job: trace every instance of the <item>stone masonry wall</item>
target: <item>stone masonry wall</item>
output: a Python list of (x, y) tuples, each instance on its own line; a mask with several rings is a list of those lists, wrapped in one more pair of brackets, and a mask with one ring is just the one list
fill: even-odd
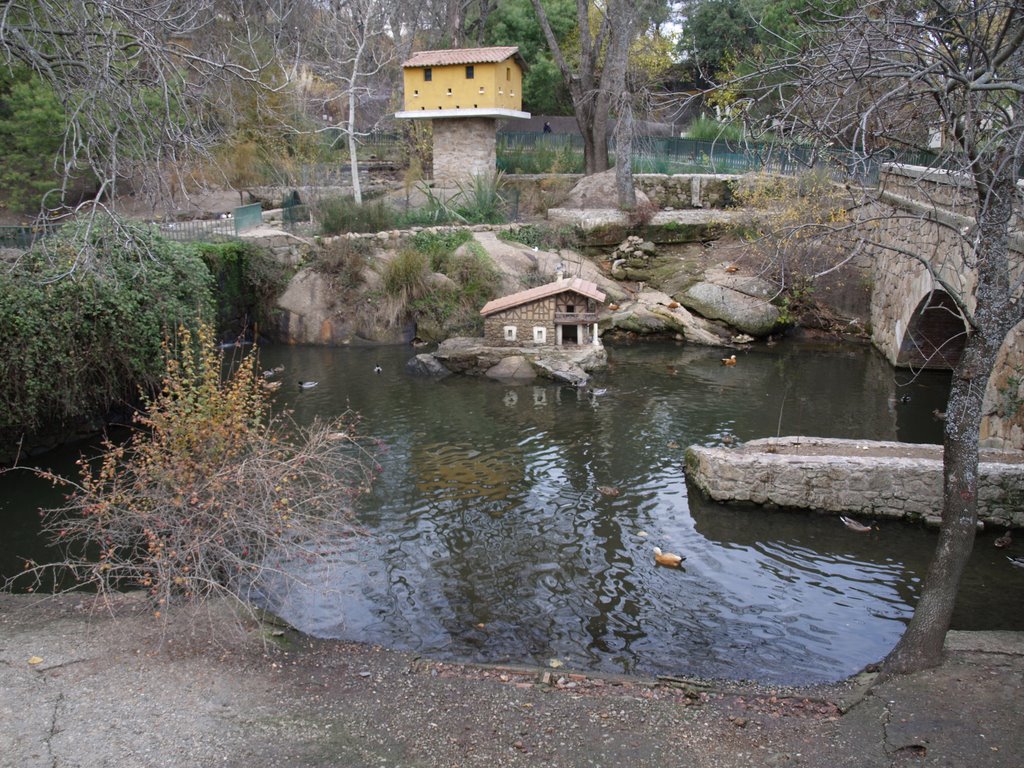
[(496, 121), (492, 118), (446, 118), (433, 120), (433, 178), (439, 184), (467, 183), (476, 175), (493, 175), (496, 168)]
[[(840, 514), (937, 522), (942, 510), (942, 463), (940, 446), (910, 446), (901, 443), (795, 437), (753, 440), (736, 449), (691, 446), (686, 453), (686, 476), (714, 500), (726, 502), (746, 502)], [(1024, 463), (1018, 453), (989, 452), (981, 455), (979, 491), (979, 520), (999, 526), (1024, 527)]]
[[(936, 286), (924, 266), (898, 253), (902, 251), (928, 257), (933, 269), (965, 298), (972, 311), (976, 274), (966, 266), (970, 259), (970, 234), (973, 228), (971, 191), (964, 189), (960, 176), (945, 172), (905, 166), (886, 166), (883, 170), (877, 202), (861, 210), (865, 239), (880, 244), (870, 250), (874, 263), (871, 308), (872, 343), (895, 365), (906, 331), (919, 304)], [(1016, 327), (1002, 347), (984, 397), (981, 447), (1024, 450), (1024, 326)], [(1011, 234), (1011, 280), (1020, 281), (1024, 267), (1024, 231)]]
[[(533, 329), (539, 325), (546, 329), (546, 345), (555, 345), (555, 330), (553, 321), (555, 308), (553, 296), (489, 316), (484, 321), (486, 343), (493, 346), (506, 346), (527, 347), (533, 345)], [(505, 341), (504, 328), (511, 325), (515, 326), (517, 339), (513, 342)]]

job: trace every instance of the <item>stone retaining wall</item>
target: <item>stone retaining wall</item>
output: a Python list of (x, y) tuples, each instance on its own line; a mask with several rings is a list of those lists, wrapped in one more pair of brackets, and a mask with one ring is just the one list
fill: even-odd
[[(712, 499), (723, 502), (746, 502), (878, 518), (890, 518), (937, 523), (942, 513), (942, 447), (904, 444), (906, 443), (795, 437), (754, 440), (734, 449), (691, 446), (686, 453), (686, 476)], [(980, 468), (979, 520), (998, 526), (1024, 527), (1024, 463), (1019, 452), (983, 452)]]

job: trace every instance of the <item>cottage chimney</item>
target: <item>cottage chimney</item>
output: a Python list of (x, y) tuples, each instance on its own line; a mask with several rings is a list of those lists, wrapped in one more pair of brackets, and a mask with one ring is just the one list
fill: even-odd
[(556, 282), (562, 282), (564, 279), (565, 265), (561, 262), (556, 265), (555, 272)]

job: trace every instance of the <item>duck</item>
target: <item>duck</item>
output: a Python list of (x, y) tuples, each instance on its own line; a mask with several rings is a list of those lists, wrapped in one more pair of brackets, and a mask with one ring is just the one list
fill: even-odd
[(317, 381), (301, 381), (301, 379), (298, 383), (299, 388), (304, 389), (308, 389), (316, 387), (320, 383)]
[(849, 529), (856, 532), (862, 533), (871, 531), (873, 527), (861, 523), (848, 517), (840, 515), (839, 518), (842, 523)]
[(727, 266), (724, 271), (731, 274), (739, 271), (739, 267), (734, 264), (730, 264), (732, 265)]
[(615, 497), (620, 495), (621, 491), (617, 488), (610, 486), (597, 486), (597, 490), (604, 495), (611, 497)]
[(994, 541), (994, 546), (998, 548), (1008, 548), (1012, 543), (1012, 532), (1008, 529), (1005, 533)]
[(1024, 557), (1017, 557), (1007, 556), (1007, 558), (1014, 567), (1024, 568)]
[(377, 363), (374, 367), (374, 373), (377, 374), (381, 374), (383, 370), (383, 368), (378, 364)]
[(937, 408), (932, 411), (933, 418), (940, 421), (945, 421), (947, 417), (946, 411), (941, 411)]
[(721, 364), (725, 366), (735, 366), (737, 363), (736, 355), (734, 354), (729, 357), (721, 359)]
[(682, 568), (682, 563), (686, 558), (681, 555), (662, 551), (659, 547), (655, 546), (653, 550), (656, 563), (665, 567)]
[(267, 391), (275, 391), (279, 389), (283, 384), (279, 381), (263, 381), (262, 384), (263, 389)]

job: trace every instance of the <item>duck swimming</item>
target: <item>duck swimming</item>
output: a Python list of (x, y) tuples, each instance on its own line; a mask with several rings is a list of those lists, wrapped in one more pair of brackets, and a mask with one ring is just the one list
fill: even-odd
[(737, 363), (736, 355), (734, 354), (727, 358), (722, 358), (721, 361), (722, 365), (727, 366), (735, 366)]
[(299, 380), (298, 385), (301, 389), (309, 389), (318, 386), (319, 382), (317, 381), (303, 381)]
[(654, 546), (653, 551), (656, 563), (665, 567), (682, 568), (682, 563), (685, 557), (677, 554), (664, 552), (658, 547)]
[(848, 528), (853, 531), (861, 533), (865, 532), (869, 532), (872, 530), (871, 526), (863, 524), (850, 518), (841, 515), (839, 518), (842, 523)]
[(1012, 532), (1008, 529), (1005, 533), (994, 541), (994, 546), (998, 548), (1008, 548), (1012, 543)]

